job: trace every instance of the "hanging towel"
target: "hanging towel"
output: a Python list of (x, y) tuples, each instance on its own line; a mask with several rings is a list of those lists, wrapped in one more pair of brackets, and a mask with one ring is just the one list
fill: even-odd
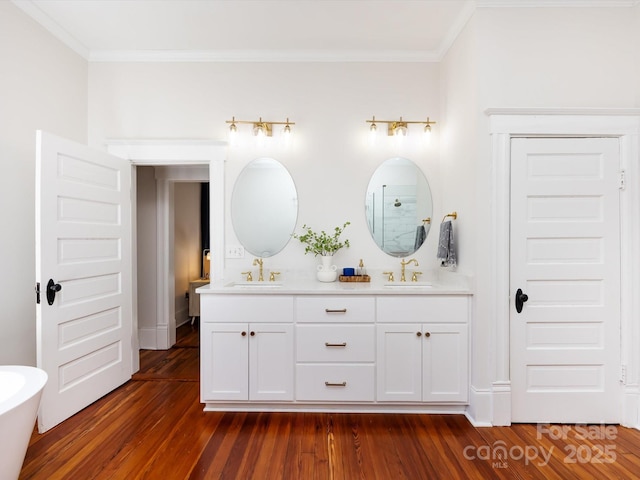
[(425, 228), (424, 225), (421, 225), (417, 227), (415, 240), (414, 249), (414, 250), (418, 250), (420, 247), (424, 242), (426, 238), (427, 233)]
[(437, 256), (437, 257), (441, 262), (441, 266), (457, 266), (456, 256), (452, 221), (447, 221), (442, 223), (441, 222)]

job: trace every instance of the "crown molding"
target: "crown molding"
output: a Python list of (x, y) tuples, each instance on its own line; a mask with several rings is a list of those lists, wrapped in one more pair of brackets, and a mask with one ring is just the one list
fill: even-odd
[(437, 52), (438, 61), (442, 60), (464, 28), (475, 12), (476, 8), (476, 1), (468, 0), (460, 13), (451, 26), (444, 38)]
[(476, 0), (476, 8), (514, 7), (512, 8), (530, 8), (575, 7), (579, 8), (594, 7), (612, 8), (613, 7), (633, 7), (640, 4), (640, 0)]
[(90, 52), (88, 60), (92, 62), (280, 62), (284, 63), (293, 62), (308, 62), (312, 63), (323, 62), (404, 62), (408, 63), (421, 62), (436, 62), (440, 59), (438, 54), (427, 51), (417, 50), (383, 50), (379, 51), (357, 50), (237, 50), (178, 51), (172, 50), (136, 51), (122, 50), (116, 51), (99, 50)]
[(311, 63), (331, 62), (340, 63), (436, 63), (441, 61), (475, 12), (476, 8), (537, 7), (632, 7), (640, 5), (640, 0), (467, 0), (463, 9), (453, 23), (437, 49), (431, 50), (238, 50), (91, 50), (44, 12), (32, 0), (11, 0), (13, 4), (37, 22), (72, 50), (89, 62), (193, 62), (197, 63), (218, 62)]

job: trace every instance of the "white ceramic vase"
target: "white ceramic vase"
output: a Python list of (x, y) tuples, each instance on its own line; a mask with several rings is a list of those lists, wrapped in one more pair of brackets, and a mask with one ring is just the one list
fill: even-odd
[(333, 256), (322, 256), (322, 264), (317, 266), (317, 279), (322, 282), (334, 282), (337, 277), (337, 266), (332, 264)]

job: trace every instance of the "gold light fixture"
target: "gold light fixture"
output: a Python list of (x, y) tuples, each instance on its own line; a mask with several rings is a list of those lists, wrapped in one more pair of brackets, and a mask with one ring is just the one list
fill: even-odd
[(252, 134), (260, 139), (273, 136), (273, 125), (284, 125), (282, 133), (286, 138), (291, 135), (292, 130), (291, 126), (296, 124), (295, 122), (291, 122), (288, 117), (285, 122), (277, 121), (266, 121), (259, 117), (259, 120), (255, 121), (241, 120), (236, 120), (234, 115), (230, 121), (225, 122), (230, 125), (229, 132), (230, 137), (235, 137), (238, 133), (238, 124), (247, 124), (252, 125)]
[(403, 137), (408, 135), (408, 126), (411, 124), (415, 124), (424, 125), (424, 133), (428, 135), (431, 133), (431, 125), (434, 125), (436, 122), (427, 117), (426, 121), (410, 121), (404, 120), (401, 116), (399, 120), (377, 120), (374, 115), (371, 120), (366, 120), (366, 122), (370, 124), (370, 131), (373, 135), (377, 130), (377, 123), (383, 124), (387, 124), (387, 134), (390, 136)]

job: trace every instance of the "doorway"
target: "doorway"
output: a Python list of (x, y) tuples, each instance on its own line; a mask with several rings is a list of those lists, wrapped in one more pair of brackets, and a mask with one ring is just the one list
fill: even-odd
[[(210, 185), (210, 199), (209, 210), (211, 238), (211, 280), (221, 278), (224, 267), (224, 163), (227, 152), (227, 142), (203, 140), (112, 140), (107, 143), (109, 153), (130, 160), (135, 180), (137, 167), (149, 166), (164, 167), (156, 172), (156, 200), (157, 210), (148, 220), (156, 224), (155, 253), (148, 261), (155, 266), (154, 284), (148, 289), (156, 323), (151, 332), (140, 332), (137, 315), (138, 308), (137, 275), (137, 253), (134, 247), (133, 275), (134, 291), (134, 337), (132, 341), (132, 349), (135, 360), (132, 373), (139, 369), (138, 354), (140, 343), (138, 334), (148, 334), (148, 338), (155, 343), (155, 348), (167, 349), (176, 343), (175, 330), (175, 285), (173, 253), (171, 249), (172, 239), (171, 216), (174, 182), (195, 182), (208, 181)], [(134, 190), (132, 194), (133, 216), (137, 215), (136, 198), (138, 193)], [(137, 246), (137, 231), (132, 242)]]
[[(201, 166), (138, 166), (136, 170), (136, 242), (137, 248), (138, 328), (140, 349), (167, 349), (176, 343), (176, 327), (189, 320), (189, 304), (187, 296), (191, 281), (200, 278), (202, 261), (201, 236), (201, 184), (209, 181), (209, 168)], [(167, 265), (166, 274), (159, 273), (163, 265)], [(164, 302), (167, 308), (160, 308)]]

